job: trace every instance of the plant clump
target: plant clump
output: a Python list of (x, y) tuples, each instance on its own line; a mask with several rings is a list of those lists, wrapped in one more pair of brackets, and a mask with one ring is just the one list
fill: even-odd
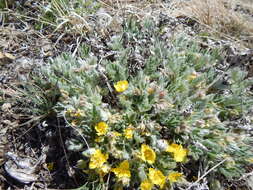
[[(222, 72), (217, 72), (216, 67), (219, 58), (219, 52), (215, 50), (203, 50), (195, 43), (185, 38), (180, 37), (174, 40), (163, 40), (154, 23), (150, 21), (138, 23), (131, 20), (125, 23), (123, 34), (113, 37), (107, 45), (115, 53), (112, 59), (101, 59), (88, 52), (82, 59), (73, 57), (65, 54), (53, 60), (51, 64), (40, 69), (40, 77), (33, 77), (37, 86), (49, 83), (56, 86), (62, 94), (53, 108), (54, 112), (66, 121), (66, 127), (70, 127), (77, 132), (72, 139), (64, 139), (69, 142), (74, 140), (76, 146), (70, 150), (81, 152), (83, 159), (76, 160), (77, 166), (87, 177), (86, 185), (91, 187), (95, 185), (117, 189), (126, 187), (143, 190), (182, 187), (188, 187), (197, 174), (200, 165), (207, 168), (211, 168), (217, 164), (222, 163), (212, 171), (213, 175), (207, 176), (210, 183), (217, 179), (226, 179), (231, 180), (245, 173), (245, 166), (250, 164), (248, 160), (253, 158), (253, 153), (250, 145), (252, 141), (243, 130), (237, 130), (229, 125), (229, 121), (238, 118), (247, 117), (252, 101), (252, 94), (248, 89), (253, 83), (252, 79), (246, 78), (247, 73), (237, 68), (232, 68)], [(141, 66), (137, 61), (128, 62), (133, 52), (138, 52), (143, 58)], [(128, 68), (136, 68), (134, 73)]]

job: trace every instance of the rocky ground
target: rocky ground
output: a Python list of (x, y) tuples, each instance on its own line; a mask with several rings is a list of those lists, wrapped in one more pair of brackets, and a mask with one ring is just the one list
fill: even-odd
[[(56, 121), (50, 118), (32, 118), (23, 111), (19, 104), (9, 101), (25, 95), (15, 87), (25, 82), (29, 82), (29, 74), (35, 69), (45, 64), (52, 58), (64, 52), (70, 52), (75, 55), (79, 53), (78, 50), (80, 44), (84, 43), (88, 44), (93, 48), (93, 52), (101, 57), (110, 55), (106, 43), (108, 38), (111, 38), (121, 30), (121, 23), (127, 15), (133, 15), (139, 19), (145, 16), (151, 16), (156, 20), (157, 24), (163, 26), (163, 30), (166, 30), (166, 35), (173, 36), (179, 33), (184, 33), (199, 41), (203, 47), (221, 47), (224, 51), (224, 64), (243, 67), (249, 71), (249, 77), (253, 75), (253, 43), (252, 39), (253, 33), (243, 42), (234, 41), (234, 38), (230, 38), (226, 36), (221, 38), (211, 37), (205, 38), (197, 37), (202, 30), (201, 24), (197, 21), (184, 15), (176, 16), (167, 10), (176, 10), (178, 7), (171, 2), (155, 3), (146, 2), (145, 7), (141, 2), (131, 0), (126, 2), (120, 1), (124, 5), (124, 9), (118, 9), (117, 5), (108, 0), (102, 2), (106, 5), (101, 10), (101, 14), (97, 14), (94, 23), (90, 23), (90, 29), (96, 32), (85, 35), (77, 34), (66, 32), (62, 29), (53, 32), (51, 29), (35, 30), (33, 21), (26, 18), (17, 16), (18, 10), (18, 6), (23, 6), (23, 10), (31, 11), (36, 11), (36, 1), (26, 1), (27, 4), (17, 5), (19, 4), (11, 5), (9, 9), (3, 9), (0, 18), (0, 105), (0, 163), (1, 167), (0, 174), (0, 189), (63, 189), (76, 188), (83, 185), (83, 176), (75, 172), (72, 160), (76, 160), (77, 154), (68, 155), (67, 159), (65, 147), (63, 140), (69, 135), (69, 129), (59, 127), (62, 121)], [(234, 5), (235, 11), (246, 15), (249, 21), (253, 19), (252, 0), (245, 0), (242, 2), (237, 1)], [(7, 22), (2, 18), (8, 11), (9, 17)], [(44, 124), (50, 126), (45, 130)], [(107, 18), (111, 19), (108, 25)], [(97, 28), (100, 23), (101, 30)]]

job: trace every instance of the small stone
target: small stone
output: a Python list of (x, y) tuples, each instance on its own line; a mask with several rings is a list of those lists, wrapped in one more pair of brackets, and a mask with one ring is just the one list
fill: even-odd
[(5, 112), (10, 111), (8, 110), (12, 107), (10, 103), (4, 103), (1, 108), (1, 110)]
[(13, 54), (8, 53), (4, 53), (0, 52), (0, 66), (2, 63), (2, 65), (10, 63), (16, 59), (15, 56), (11, 55)]
[(252, 189), (253, 189), (253, 176), (251, 176), (246, 180), (248, 181), (246, 181), (248, 186)]

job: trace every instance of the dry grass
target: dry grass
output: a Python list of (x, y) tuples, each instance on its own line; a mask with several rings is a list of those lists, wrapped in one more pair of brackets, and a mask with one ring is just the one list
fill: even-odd
[(170, 14), (172, 7), (174, 7), (175, 3), (166, 3), (162, 0), (100, 0), (103, 6), (110, 14), (115, 16), (119, 19), (124, 18), (128, 16), (133, 16), (137, 18), (138, 19), (142, 20), (146, 18), (158, 18), (158, 17), (161, 12), (170, 15)]
[[(211, 33), (219, 34), (221, 36), (225, 35), (234, 38), (243, 40), (245, 37), (249, 38), (253, 36), (253, 21), (245, 18), (242, 12), (236, 11), (234, 7), (239, 4), (238, 2), (225, 0), (190, 0), (192, 1), (185, 2), (181, 4), (181, 8), (179, 9), (178, 14), (190, 17), (194, 19), (203, 25)], [(248, 2), (240, 2), (239, 1), (240, 5), (245, 5), (249, 6), (249, 4), (245, 4)], [(253, 4), (252, 7), (253, 9)]]
[(241, 3), (241, 6), (244, 8), (249, 10), (252, 15), (253, 11), (253, 1), (251, 0), (237, 0), (235, 1)]
[(122, 30), (122, 23), (125, 18), (134, 17), (135, 19), (140, 21), (146, 19), (155, 19), (159, 17), (160, 12), (167, 12), (168, 8), (166, 6), (166, 9), (162, 0), (99, 0), (103, 8), (102, 11), (106, 12), (107, 14), (111, 16), (110, 22), (107, 26), (108, 29), (118, 32)]

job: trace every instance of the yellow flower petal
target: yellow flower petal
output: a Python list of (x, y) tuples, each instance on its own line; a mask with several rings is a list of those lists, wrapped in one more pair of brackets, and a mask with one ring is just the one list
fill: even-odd
[(182, 177), (182, 173), (174, 172), (170, 173), (168, 176), (168, 180), (172, 183), (176, 182)]
[(151, 190), (153, 187), (153, 185), (151, 181), (147, 179), (143, 181), (140, 186), (141, 190)]
[(166, 181), (166, 178), (160, 170), (152, 169), (154, 168), (149, 168), (149, 175), (148, 173), (149, 178), (153, 184), (158, 185), (159, 185), (162, 189)]
[(90, 169), (101, 168), (105, 162), (106, 162), (108, 158), (108, 154), (104, 154), (100, 151), (102, 150), (97, 149), (92, 155), (90, 159), (89, 166)]
[(183, 162), (185, 159), (187, 155), (187, 151), (188, 153), (187, 149), (184, 149), (182, 148), (180, 149), (175, 152), (174, 153), (174, 160), (177, 162)]
[(132, 139), (133, 135), (133, 129), (132, 128), (128, 128), (124, 130), (124, 136), (128, 139)]
[(129, 163), (126, 159), (125, 161), (121, 162), (119, 166), (120, 167), (114, 168), (111, 170), (119, 179), (126, 178), (130, 178), (131, 176), (131, 174), (129, 168)]
[(169, 152), (173, 153), (174, 159), (177, 162), (183, 162), (185, 159), (187, 155), (188, 151), (188, 150), (183, 148), (182, 145), (175, 144), (171, 144), (171, 146), (170, 144), (166, 150), (168, 152)]
[(128, 81), (124, 80), (123, 81), (119, 81), (115, 84), (114, 85), (115, 90), (118, 92), (123, 92), (128, 89)]
[(172, 152), (173, 153), (182, 147), (181, 145), (176, 144), (172, 143), (174, 144), (169, 145), (166, 150), (168, 152)]
[(122, 134), (118, 132), (114, 131), (111, 133), (113, 137), (118, 137), (122, 136)]
[(148, 164), (153, 164), (155, 162), (156, 158), (156, 154), (153, 149), (148, 146), (149, 145), (143, 144), (141, 146), (141, 159), (144, 161), (150, 163)]
[(71, 115), (72, 114), (74, 110), (69, 108), (69, 109), (66, 110), (66, 114)]
[(97, 130), (97, 134), (98, 136), (105, 135), (107, 131), (108, 127), (108, 125), (104, 122), (99, 122), (95, 127), (96, 132)]
[(73, 117), (78, 117), (76, 118), (83, 117), (85, 115), (84, 111), (79, 109), (77, 109), (73, 115)]

